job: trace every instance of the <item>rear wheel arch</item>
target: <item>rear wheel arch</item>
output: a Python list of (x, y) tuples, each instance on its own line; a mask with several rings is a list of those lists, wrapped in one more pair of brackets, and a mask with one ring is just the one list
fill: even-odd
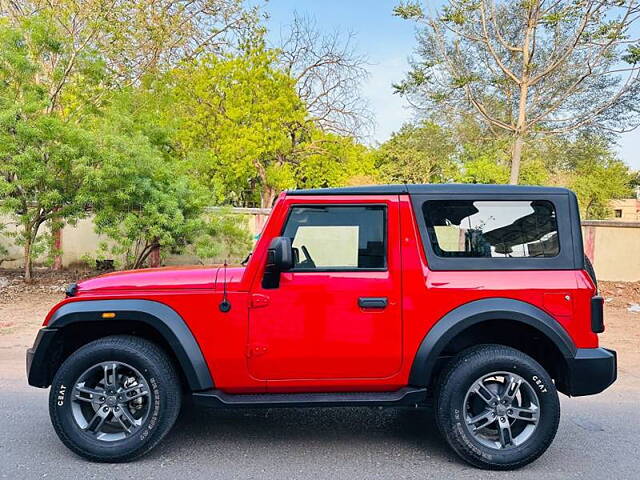
[[(203, 355), (197, 341), (180, 315), (168, 306), (158, 302), (147, 300), (127, 300), (92, 300), (73, 302), (63, 305), (53, 315), (47, 327), (56, 331), (55, 340), (48, 348), (45, 357), (51, 362), (48, 366), (42, 365), (38, 368), (49, 368), (47, 376), (50, 383), (57, 369), (69, 355), (82, 346), (96, 339), (116, 334), (127, 334), (149, 339), (160, 346), (174, 361), (185, 387), (191, 391), (207, 390), (215, 386)], [(102, 319), (102, 312), (114, 312), (116, 317), (109, 319)]]
[(515, 348), (527, 354), (539, 362), (555, 380), (560, 391), (567, 391), (567, 361), (576, 355), (576, 347), (566, 331), (555, 319), (534, 305), (518, 300), (503, 298), (488, 298), (467, 303), (449, 312), (432, 327), (422, 341), (415, 355), (408, 383), (417, 386), (430, 386), (448, 359), (468, 347), (483, 344), (498, 344)]

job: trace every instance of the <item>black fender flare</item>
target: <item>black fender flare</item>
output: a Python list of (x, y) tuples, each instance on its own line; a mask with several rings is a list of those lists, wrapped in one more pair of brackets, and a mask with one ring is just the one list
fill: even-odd
[(489, 320), (504, 320), (522, 323), (535, 328), (552, 342), (566, 359), (574, 358), (577, 350), (572, 340), (564, 328), (551, 316), (539, 308), (526, 302), (507, 298), (496, 297), (477, 300), (462, 305), (452, 310), (442, 317), (428, 332), (422, 341), (415, 355), (410, 373), (409, 384), (417, 386), (428, 386), (432, 376), (439, 357), (449, 342), (457, 335), (470, 326)]
[[(195, 391), (206, 390), (214, 388), (214, 383), (210, 372), (199, 345), (194, 336), (181, 316), (169, 306), (156, 301), (137, 299), (117, 299), (113, 300), (91, 300), (71, 302), (63, 305), (54, 312), (47, 326), (48, 329), (61, 329), (76, 322), (99, 321), (117, 322), (121, 320), (138, 321), (148, 325), (157, 331), (165, 340), (173, 351), (189, 385), (190, 390)], [(101, 315), (105, 312), (112, 312), (116, 314), (114, 318), (106, 320)]]

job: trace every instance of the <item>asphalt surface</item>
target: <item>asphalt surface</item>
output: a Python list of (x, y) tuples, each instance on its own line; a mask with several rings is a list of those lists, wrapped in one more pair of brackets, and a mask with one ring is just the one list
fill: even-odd
[(598, 396), (573, 399), (562, 397), (562, 420), (556, 440), (542, 458), (517, 472), (483, 472), (461, 462), (448, 448), (437, 432), (431, 412), (425, 410), (352, 408), (314, 409), (222, 410), (189, 407), (184, 409), (173, 430), (160, 446), (140, 460), (127, 464), (99, 464), (87, 462), (68, 451), (57, 438), (49, 422), (47, 402), (48, 391), (27, 387), (20, 378), (0, 379), (0, 478), (139, 479), (344, 479), (465, 478), (572, 479), (640, 479), (640, 418), (638, 414), (640, 394), (623, 383)]

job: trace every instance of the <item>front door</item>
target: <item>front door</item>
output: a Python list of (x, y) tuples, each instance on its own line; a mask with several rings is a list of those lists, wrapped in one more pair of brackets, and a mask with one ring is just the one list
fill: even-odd
[(290, 205), (286, 225), (281, 235), (291, 237), (294, 253), (294, 269), (281, 274), (279, 288), (264, 290), (258, 281), (253, 291), (249, 319), (248, 365), (251, 376), (266, 380), (319, 380), (314, 385), (330, 384), (337, 379), (369, 379), (389, 377), (398, 371), (401, 365), (402, 335), (398, 202), (388, 201), (368, 204), (330, 204)]

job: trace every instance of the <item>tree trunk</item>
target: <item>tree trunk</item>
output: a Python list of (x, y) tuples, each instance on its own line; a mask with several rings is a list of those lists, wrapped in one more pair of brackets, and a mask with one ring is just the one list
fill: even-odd
[(159, 264), (159, 259), (160, 245), (157, 239), (154, 239), (151, 243), (147, 243), (136, 259), (134, 264), (132, 268), (135, 270), (136, 269), (142, 268), (145, 262), (154, 251), (156, 248), (158, 252), (158, 262)]
[(32, 239), (25, 234), (24, 255), (24, 281), (27, 283), (31, 283), (32, 279), (32, 261), (31, 257), (32, 243)]
[(62, 249), (62, 228), (63, 224), (60, 218), (55, 214), (60, 211), (60, 207), (55, 207), (53, 210), (53, 215), (50, 220), (51, 231), (52, 235), (52, 244), (51, 246), (54, 254), (53, 259), (52, 270), (58, 271), (62, 269), (62, 257), (61, 253)]
[(160, 247), (161, 246), (157, 245), (152, 248), (150, 253), (148, 257), (149, 259), (149, 266), (152, 268), (156, 268), (160, 266), (160, 259), (161, 261), (160, 252)]
[(519, 181), (519, 174), (520, 170), (521, 160), (523, 141), (523, 136), (517, 132), (513, 145), (512, 152), (511, 164), (510, 177), (509, 183), (513, 185), (517, 185)]
[(523, 145), (525, 136), (528, 132), (527, 121), (529, 78), (531, 67), (531, 51), (530, 51), (532, 39), (535, 41), (535, 30), (536, 24), (534, 12), (539, 8), (539, 1), (530, 4), (528, 15), (528, 23), (522, 47), (522, 76), (519, 83), (519, 90), (518, 115), (515, 132), (515, 136), (512, 151), (510, 178), (509, 183), (516, 186), (519, 182), (519, 177)]
[(56, 271), (62, 270), (62, 257), (61, 253), (62, 245), (62, 228), (56, 227), (53, 232), (53, 248), (55, 252), (54, 257), (52, 268), (55, 272)]
[(274, 200), (277, 194), (276, 189), (270, 186), (264, 185), (263, 190), (261, 194), (261, 208), (272, 208)]

